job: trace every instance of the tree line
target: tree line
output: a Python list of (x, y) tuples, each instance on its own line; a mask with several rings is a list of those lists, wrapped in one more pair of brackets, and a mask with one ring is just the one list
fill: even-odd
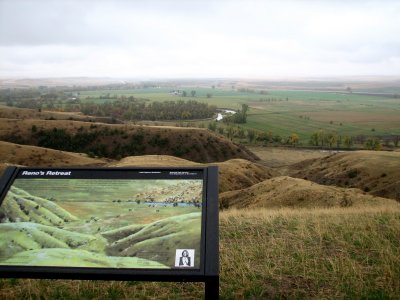
[(322, 130), (322, 129), (312, 133), (308, 141), (302, 141), (299, 135), (294, 132), (287, 136), (272, 133), (271, 131), (263, 131), (252, 129), (245, 129), (240, 126), (233, 126), (230, 124), (227, 126), (218, 126), (218, 122), (210, 122), (208, 125), (208, 129), (224, 136), (233, 141), (234, 140), (241, 142), (245, 141), (251, 144), (256, 144), (260, 143), (264, 145), (272, 144), (273, 145), (300, 146), (311, 146), (317, 148), (345, 148), (350, 149), (357, 145), (359, 148), (360, 144), (364, 149), (371, 150), (381, 150), (384, 146), (389, 147), (398, 147), (400, 143), (400, 135), (376, 136), (357, 135), (353, 136), (349, 135), (341, 135), (336, 132)]
[(223, 122), (227, 124), (234, 123), (239, 124), (243, 124), (247, 122), (247, 113), (249, 109), (249, 105), (245, 104), (242, 104), (242, 109), (238, 111), (234, 114), (230, 116), (225, 116), (222, 120)]
[(185, 101), (181, 100), (177, 101), (168, 101), (158, 102), (158, 101), (147, 103), (140, 101), (125, 99), (116, 99), (118, 100), (101, 103), (92, 103), (94, 102), (81, 103), (81, 112), (86, 115), (102, 116), (111, 116), (111, 117), (123, 120), (149, 120), (153, 121), (160, 120), (179, 120), (202, 119), (213, 117), (216, 111), (216, 106), (210, 105), (192, 100)]
[(321, 129), (313, 133), (312, 134), (309, 140), (309, 144), (313, 146), (320, 147), (326, 147), (333, 148), (331, 147), (342, 148), (340, 147), (351, 148), (355, 144), (359, 145), (363, 145), (365, 149), (372, 150), (380, 150), (384, 146), (388, 147), (393, 146), (398, 148), (400, 140), (400, 135), (376, 136), (357, 135), (355, 136), (345, 135), (341, 135), (336, 132), (332, 131), (325, 131)]

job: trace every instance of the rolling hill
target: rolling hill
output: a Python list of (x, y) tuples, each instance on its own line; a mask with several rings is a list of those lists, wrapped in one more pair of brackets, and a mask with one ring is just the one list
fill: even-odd
[(390, 202), (394, 202), (393, 200), (367, 195), (361, 190), (320, 185), (306, 180), (284, 176), (280, 176), (256, 184), (248, 188), (234, 191), (230, 191), (220, 194), (220, 208), (259, 208), (263, 207), (268, 208), (301, 208), (321, 208), (344, 207), (360, 207), (380, 205)]
[(242, 159), (233, 159), (222, 162), (203, 164), (168, 155), (155, 155), (133, 156), (127, 157), (117, 161), (90, 158), (84, 154), (55, 150), (41, 147), (22, 145), (5, 142), (0, 142), (0, 176), (6, 167), (14, 165), (19, 166), (45, 167), (78, 166), (129, 167), (182, 167), (215, 165), (219, 167), (219, 188), (220, 192), (245, 188), (269, 178), (276, 176), (277, 172), (260, 164)]
[(272, 177), (276, 176), (276, 172), (273, 170), (257, 163), (242, 159), (233, 159), (222, 162), (203, 164), (193, 162), (175, 157), (162, 155), (147, 155), (145, 156), (137, 156), (127, 157), (117, 162), (112, 162), (106, 165), (112, 167), (156, 167), (169, 166), (173, 167), (208, 166), (218, 166), (219, 170), (219, 193), (223, 192), (245, 188)]
[[(8, 192), (4, 200), (0, 209), (0, 221), (21, 222), (32, 222), (44, 225), (61, 225), (67, 222), (77, 220), (77, 218), (56, 204), (46, 199), (30, 195), (30, 194), (23, 190), (12, 186)], [(8, 220), (3, 220), (5, 218)]]
[(400, 200), (400, 152), (372, 151), (355, 151), (353, 152), (338, 153), (326, 157), (308, 160), (292, 165), (289, 169), (288, 174), (293, 177), (302, 178), (326, 185), (333, 185), (343, 187), (358, 188), (373, 195)]
[(49, 120), (74, 120), (90, 122), (102, 121), (106, 123), (112, 119), (110, 118), (103, 118), (87, 116), (83, 115), (79, 113), (71, 112), (60, 112), (40, 110), (35, 109), (21, 108), (12, 107), (0, 105), (0, 118), (17, 119), (26, 119)]
[[(109, 242), (109, 246), (106, 247), (106, 253), (111, 256), (138, 257), (146, 255), (148, 259), (162, 263), (166, 265), (174, 265), (176, 245), (184, 249), (195, 249), (195, 253), (200, 253), (200, 246), (198, 238), (200, 234), (201, 212), (196, 212), (183, 215), (170, 217), (165, 219), (148, 224), (142, 225), (133, 225), (102, 233), (102, 234)], [(163, 257), (156, 249), (165, 249), (169, 250)], [(199, 259), (197, 259), (195, 265), (199, 266)]]
[(40, 167), (63, 166), (99, 166), (104, 164), (108, 161), (99, 159), (91, 158), (84, 154), (56, 150), (40, 147), (26, 145), (22, 145), (0, 141), (0, 163), (6, 164), (19, 165)]
[(239, 158), (254, 161), (259, 158), (244, 147), (233, 143), (224, 137), (206, 129), (173, 127), (146, 126), (82, 122), (76, 121), (54, 120), (37, 120), (23, 119), (25, 120), (0, 118), (0, 140), (21, 144), (37, 146), (73, 152), (84, 152), (94, 156), (99, 156), (120, 159), (127, 156), (153, 154), (171, 155), (198, 162), (210, 162), (223, 161), (234, 158)]
[(31, 250), (40, 250), (46, 248), (68, 249), (73, 248), (87, 249), (94, 250), (99, 242), (95, 236), (65, 230), (50, 226), (29, 222), (20, 222), (16, 223), (0, 223), (0, 233), (3, 238), (0, 241), (0, 255), (1, 259), (7, 259), (18, 253)]

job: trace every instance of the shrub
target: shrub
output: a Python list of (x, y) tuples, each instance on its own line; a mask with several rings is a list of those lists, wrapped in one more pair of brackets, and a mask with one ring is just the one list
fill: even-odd
[(347, 174), (348, 178), (355, 178), (358, 174), (358, 170), (350, 170)]

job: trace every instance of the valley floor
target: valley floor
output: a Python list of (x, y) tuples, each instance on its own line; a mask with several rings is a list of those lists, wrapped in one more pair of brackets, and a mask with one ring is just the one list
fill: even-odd
[(298, 148), (276, 147), (249, 146), (248, 146), (246, 147), (259, 157), (264, 165), (274, 168), (281, 168), (309, 159), (322, 158), (334, 153), (338, 151), (318, 150), (311, 150)]

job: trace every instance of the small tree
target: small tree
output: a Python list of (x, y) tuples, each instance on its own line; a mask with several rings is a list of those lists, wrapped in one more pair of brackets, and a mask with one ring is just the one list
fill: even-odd
[(331, 132), (326, 135), (326, 140), (330, 148), (335, 144), (336, 144), (338, 137), (336, 133), (332, 132)]
[(207, 93), (206, 96), (207, 98), (211, 98), (212, 96), (212, 94), (211, 93)]
[(230, 125), (227, 129), (227, 137), (232, 140), (233, 137), (235, 133), (235, 129), (231, 126)]
[(319, 138), (317, 133), (316, 132), (314, 133), (310, 136), (309, 144), (315, 146), (319, 146)]
[(299, 142), (299, 138), (297, 134), (296, 133), (292, 133), (289, 138), (288, 140), (289, 144), (293, 146), (294, 148)]
[(341, 145), (343, 141), (342, 138), (342, 137), (343, 136), (339, 135), (337, 137), (336, 145), (338, 149)]
[(245, 138), (245, 131), (242, 127), (238, 127), (237, 129), (236, 136), (241, 139)]
[(210, 122), (208, 125), (208, 129), (214, 132), (216, 131), (216, 126), (217, 128), (216, 122)]
[(400, 139), (400, 135), (393, 135), (392, 138), (393, 143), (395, 147), (399, 147), (398, 146)]
[(191, 96), (194, 97), (195, 97), (196, 93), (196, 91), (194, 90), (191, 91)]
[(182, 94), (183, 97), (186, 97), (187, 96), (187, 92), (185, 91), (183, 91)]
[(279, 135), (274, 135), (272, 139), (274, 143), (282, 143), (282, 137)]
[(366, 142), (365, 143), (365, 147), (369, 150), (374, 150), (378, 151), (381, 150), (382, 146), (380, 142), (377, 138), (368, 138)]
[(255, 142), (254, 141), (256, 136), (256, 132), (254, 130), (248, 129), (247, 132), (247, 137), (249, 141), (249, 143)]

